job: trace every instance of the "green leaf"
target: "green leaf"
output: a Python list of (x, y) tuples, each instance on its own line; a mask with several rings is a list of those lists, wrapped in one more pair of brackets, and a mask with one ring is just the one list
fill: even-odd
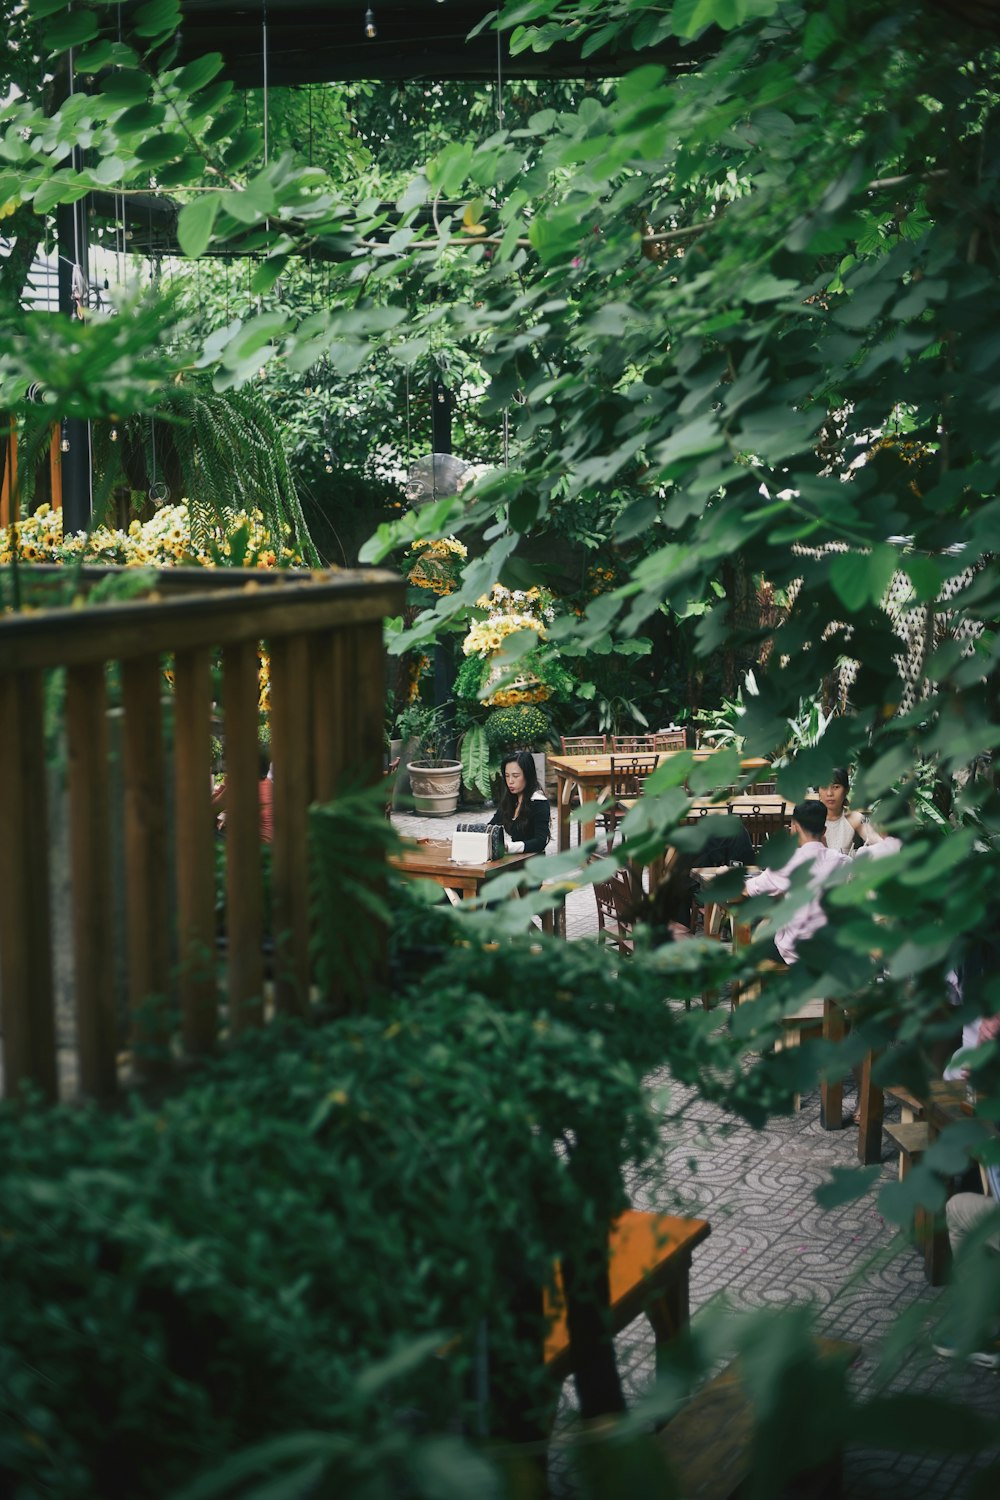
[(182, 68), (174, 80), (172, 85), (182, 92), (191, 95), (200, 90), (219, 73), (223, 65), (223, 59), (220, 53), (213, 52), (196, 59)]
[(125, 110), (114, 122), (114, 129), (119, 136), (140, 133), (144, 135), (161, 127), (166, 119), (166, 110), (163, 105), (151, 102), (143, 102), (135, 105)]
[(33, 199), (34, 211), (39, 214), (46, 214), (59, 204), (77, 201), (86, 195), (89, 190), (88, 186), (63, 176), (57, 175), (41, 186), (36, 192)]
[(29, 0), (28, 9), (33, 20), (38, 21), (67, 8), (68, 0)]
[(818, 1205), (826, 1211), (857, 1200), (866, 1194), (880, 1174), (882, 1169), (877, 1165), (867, 1167), (846, 1167), (832, 1166), (831, 1171), (831, 1180), (822, 1184), (816, 1188), (814, 1195)]
[(223, 159), (228, 170), (236, 172), (263, 153), (263, 137), (259, 130), (251, 128), (238, 131), (223, 152)]
[(203, 254), (211, 239), (216, 218), (219, 211), (219, 195), (213, 192), (206, 192), (183, 207), (178, 218), (178, 239), (182, 253), (191, 258), (197, 258)]
[(157, 167), (183, 154), (189, 149), (188, 137), (179, 132), (167, 132), (157, 134), (140, 143), (136, 150), (136, 158), (148, 166)]
[(174, 32), (180, 25), (180, 7), (179, 0), (148, 0), (135, 13), (132, 22), (132, 30), (139, 36), (154, 40)]
[(74, 47), (78, 47), (93, 40), (99, 35), (99, 27), (94, 13), (89, 10), (76, 10), (68, 12), (51, 23), (46, 29), (45, 36), (47, 44), (53, 53), (58, 53)]
[(138, 68), (121, 68), (110, 73), (101, 82), (101, 92), (107, 98), (123, 104), (134, 104), (147, 100), (150, 89), (150, 77)]
[(272, 214), (275, 208), (275, 193), (269, 182), (259, 176), (249, 180), (242, 190), (228, 190), (221, 195), (223, 208), (241, 223), (254, 224)]
[(98, 40), (94, 44), (78, 54), (74, 58), (74, 67), (76, 72), (80, 74), (93, 74), (105, 67), (115, 54), (115, 45), (109, 40)]

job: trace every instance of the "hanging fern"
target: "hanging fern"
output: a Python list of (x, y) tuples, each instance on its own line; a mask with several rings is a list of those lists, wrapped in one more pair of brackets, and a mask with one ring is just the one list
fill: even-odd
[(122, 487), (145, 496), (155, 479), (180, 487), (169, 499), (187, 498), (193, 541), (206, 545), (234, 511), (259, 509), (271, 534), (278, 539), (288, 525), (291, 544), (312, 566), (320, 566), (320, 558), (308, 531), (278, 425), (260, 393), (254, 388), (219, 393), (198, 378), (169, 388), (155, 413), (132, 417), (118, 427), (118, 442), (110, 441), (110, 426), (94, 425), (95, 519), (100, 518), (111, 492)]

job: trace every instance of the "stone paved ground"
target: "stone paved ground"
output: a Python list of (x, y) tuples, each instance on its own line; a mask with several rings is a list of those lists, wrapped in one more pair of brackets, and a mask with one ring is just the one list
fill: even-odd
[[(907, 1309), (922, 1308), (931, 1320), (938, 1293), (925, 1281), (921, 1259), (907, 1246), (899, 1246), (877, 1210), (877, 1190), (896, 1173), (895, 1158), (885, 1141), (880, 1178), (860, 1201), (831, 1211), (820, 1211), (812, 1194), (834, 1167), (856, 1164), (857, 1130), (823, 1131), (819, 1124), (818, 1094), (804, 1096), (800, 1113), (773, 1119), (759, 1132), (676, 1086), (670, 1105), (687, 1104), (683, 1128), (665, 1127), (663, 1155), (654, 1168), (636, 1175), (630, 1185), (634, 1207), (708, 1217), (713, 1231), (694, 1254), (691, 1281), (692, 1316), (722, 1295), (738, 1312), (810, 1301), (823, 1334), (862, 1343), (864, 1353), (851, 1378), (863, 1393), (906, 1391), (935, 1392), (1000, 1420), (1000, 1375), (938, 1359), (931, 1351), (911, 1356), (903, 1369), (886, 1378), (880, 1371), (880, 1343)], [(967, 1495), (974, 1466), (943, 1454), (899, 1456), (885, 1450), (849, 1450), (845, 1467), (844, 1500), (956, 1500)], [(652, 1334), (643, 1319), (618, 1339), (618, 1360), (628, 1398), (634, 1399), (651, 1388), (654, 1367)], [(586, 889), (569, 896), (566, 928), (571, 941), (596, 934), (596, 910), (592, 893)], [(394, 814), (399, 831), (415, 837), (449, 838), (456, 819), (433, 819)], [(563, 1416), (572, 1414), (572, 1382), (564, 1390)], [(489, 813), (458, 816), (485, 821)]]

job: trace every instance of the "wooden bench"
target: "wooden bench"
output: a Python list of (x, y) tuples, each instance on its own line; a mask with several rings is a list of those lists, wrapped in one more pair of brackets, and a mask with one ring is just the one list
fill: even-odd
[[(775, 1053), (798, 1046), (805, 1040), (822, 1037), (824, 1033), (825, 1002), (822, 998), (804, 1002), (797, 1010), (781, 1016), (782, 1035), (776, 1039), (774, 1047)], [(801, 1108), (801, 1096), (797, 1091), (793, 1096), (793, 1106), (796, 1112)]]
[[(629, 1210), (616, 1219), (609, 1236), (610, 1332), (617, 1335), (644, 1312), (653, 1327), (658, 1365), (664, 1348), (689, 1322), (689, 1270), (693, 1249), (710, 1235), (708, 1221)], [(555, 1295), (545, 1294), (545, 1313), (552, 1321), (545, 1343), (544, 1355), (547, 1371), (560, 1382), (575, 1370), (573, 1350), (570, 1342), (563, 1299), (561, 1273), (557, 1266)]]
[[(946, 1229), (935, 1214), (922, 1206), (918, 1206), (914, 1213), (913, 1231), (918, 1246), (922, 1251), (926, 1276), (929, 1283), (934, 1286), (943, 1285), (950, 1262), (950, 1248)], [(899, 1149), (898, 1175), (901, 1182), (905, 1180), (912, 1166), (917, 1164), (932, 1143), (935, 1133), (930, 1122), (921, 1120), (883, 1126), (885, 1132)]]
[[(687, 1500), (735, 1500), (751, 1471), (753, 1452), (753, 1405), (742, 1383), (740, 1363), (736, 1361), (709, 1382), (656, 1436), (656, 1441), (678, 1479), (680, 1494)], [(797, 1478), (773, 1500), (837, 1500), (842, 1491), (842, 1459), (839, 1453)], [(819, 1338), (816, 1345), (822, 1358), (851, 1365), (862, 1353), (859, 1344)]]

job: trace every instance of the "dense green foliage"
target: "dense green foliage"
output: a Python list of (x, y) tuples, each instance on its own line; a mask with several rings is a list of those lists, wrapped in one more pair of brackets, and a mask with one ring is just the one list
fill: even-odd
[[(997, 701), (1000, 435), (992, 418), (1000, 359), (998, 29), (989, 7), (931, 0), (526, 0), (505, 10), (516, 44), (541, 51), (562, 35), (588, 47), (618, 33), (636, 49), (636, 69), (611, 88), (447, 141), (386, 210), (288, 151), (262, 163), (262, 141), (218, 77), (217, 60), (172, 70), (173, 0), (148, 6), (126, 42), (117, 42), (109, 5), (34, 4), (51, 60), (75, 46), (77, 71), (101, 81), (47, 115), (36, 98), (13, 98), (0, 109), (0, 202), (29, 241), (58, 204), (95, 187), (148, 188), (150, 176), (186, 200), (179, 221), (181, 248), (252, 253), (251, 299), (208, 338), (183, 323), (174, 298), (151, 291), (74, 328), (6, 302), (0, 348), (0, 405), (23, 412), (31, 381), (42, 381), (55, 412), (104, 418), (152, 410), (178, 372), (194, 361), (227, 392), (279, 365), (289, 389), (325, 362), (339, 381), (387, 382), (384, 365), (427, 371), (443, 349), (487, 376), (480, 416), (509, 434), (508, 465), (467, 493), (382, 525), (364, 555), (375, 561), (427, 536), (459, 533), (476, 542), (461, 584), (394, 638), (393, 650), (431, 642), (498, 580), (521, 587), (552, 566), (569, 537), (580, 583), (587, 553), (614, 561), (616, 583), (552, 636), (566, 654), (681, 640), (686, 682), (759, 659), (739, 728), (750, 755), (791, 747), (778, 785), (795, 798), (839, 763), (856, 762), (855, 800), (900, 833), (905, 849), (831, 892), (831, 923), (755, 1015), (756, 1043), (805, 990), (852, 999), (859, 1018), (845, 1061), (868, 1042), (899, 1038), (893, 1069), (917, 1078), (954, 1021), (1000, 1008), (994, 965), (941, 1022), (947, 977), (994, 935), (1000, 886)], [(680, 760), (624, 824), (627, 848), (695, 847), (704, 829), (680, 829), (691, 791), (711, 790), (703, 773)], [(918, 1195), (938, 1206), (969, 1132), (945, 1137), (884, 1208), (901, 1223)], [(521, 951), (511, 1020), (528, 1056), (538, 1045), (531, 999), (554, 987), (546, 947)], [(321, 305), (292, 307), (279, 285), (297, 258), (322, 251), (333, 266)], [(665, 948), (656, 958), (663, 988), (676, 995), (725, 962), (699, 948)], [(1000, 1309), (1000, 1289), (985, 1267), (953, 1296), (969, 1327)], [(661, 36), (699, 45), (690, 67), (670, 73), (644, 54)], [(816, 746), (797, 733), (806, 705), (842, 706)], [(509, 903), (490, 920), (500, 935), (521, 922), (530, 903)], [(997, 1096), (995, 1054), (981, 1072), (981, 1111)], [(631, 683), (600, 684), (609, 719)], [(718, 1087), (738, 1100), (746, 1075), (723, 1070)], [(766, 578), (775, 610), (764, 621), (756, 588)], [(66, 165), (73, 144), (86, 142), (86, 165)]]
[[(174, 1098), (112, 1114), (86, 1108), (0, 1110), (3, 1426), (0, 1477), (57, 1498), (161, 1495), (248, 1441), (312, 1426), (340, 1436), (344, 1494), (381, 1466), (393, 1494), (428, 1493), (404, 1467), (419, 1458), (419, 1434), (445, 1430), (466, 1406), (465, 1378), (478, 1324), (488, 1318), (496, 1406), (541, 1399), (536, 1352), (516, 1339), (510, 1293), (520, 1277), (542, 1286), (554, 1255), (623, 1202), (622, 1165), (648, 1158), (664, 1121), (641, 1083), (645, 1070), (669, 1057), (681, 1077), (702, 1071), (735, 1084), (744, 1109), (758, 1116), (778, 1092), (769, 1072), (741, 1079), (732, 1043), (655, 1004), (656, 975), (639, 967), (617, 978), (604, 952), (586, 945), (454, 943), (454, 921), (418, 903), (396, 938), (400, 980), (396, 1002), (382, 1015), (346, 1019), (320, 1028), (277, 1026), (247, 1039)], [(406, 1351), (391, 1382), (373, 1379), (372, 1363)]]

